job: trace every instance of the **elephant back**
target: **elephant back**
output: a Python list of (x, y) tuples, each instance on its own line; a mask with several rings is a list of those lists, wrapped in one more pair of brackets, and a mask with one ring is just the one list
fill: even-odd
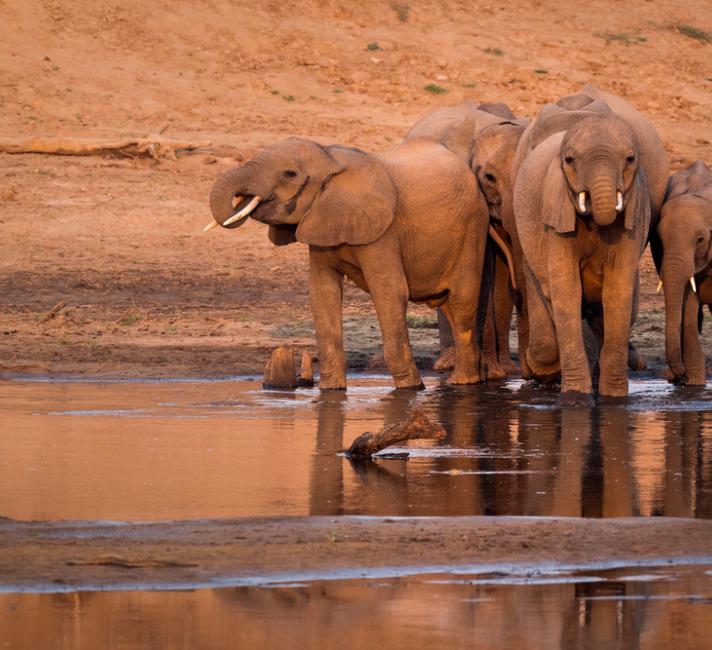
[(503, 118), (486, 111), (480, 110), (471, 102), (465, 102), (457, 106), (440, 108), (427, 114), (418, 120), (408, 132), (404, 139), (404, 143), (417, 139), (425, 139), (438, 142), (469, 164), (476, 135), (487, 126), (501, 122)]

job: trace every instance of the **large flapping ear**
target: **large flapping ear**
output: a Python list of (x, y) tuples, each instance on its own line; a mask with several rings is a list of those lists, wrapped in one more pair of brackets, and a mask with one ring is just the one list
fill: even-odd
[(356, 149), (334, 146), (327, 149), (340, 166), (340, 170), (327, 178), (318, 192), (310, 209), (297, 227), (296, 236), (298, 241), (316, 246), (329, 247), (345, 244), (358, 245), (370, 243), (382, 236), (394, 220), (397, 202), (397, 191), (392, 179), (376, 157)]
[(296, 229), (296, 224), (281, 224), (279, 225), (269, 225), (268, 235), (271, 242), (278, 246), (284, 246), (293, 243), (297, 241), (295, 233)]
[(642, 225), (647, 233), (650, 224), (651, 214), (651, 203), (650, 196), (644, 170), (639, 165), (634, 179), (628, 192), (628, 196), (625, 205), (624, 225), (627, 230), (633, 230), (637, 224)]
[(706, 186), (712, 185), (712, 172), (703, 161), (698, 160), (687, 168), (679, 171), (672, 175), (669, 180), (666, 192), (665, 201), (669, 200), (686, 193), (696, 193), (704, 190)]
[(543, 213), (542, 218), (544, 224), (552, 228), (559, 234), (573, 233), (576, 228), (576, 211), (561, 165), (557, 150), (557, 155), (555, 155), (550, 163), (544, 180), (542, 206)]

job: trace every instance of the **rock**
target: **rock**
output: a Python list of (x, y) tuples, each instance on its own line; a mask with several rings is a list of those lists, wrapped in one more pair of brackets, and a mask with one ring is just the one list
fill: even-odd
[(295, 360), (293, 348), (283, 347), (278, 347), (272, 351), (270, 358), (265, 367), (263, 382), (263, 388), (268, 389), (294, 389), (298, 385), (295, 367)]

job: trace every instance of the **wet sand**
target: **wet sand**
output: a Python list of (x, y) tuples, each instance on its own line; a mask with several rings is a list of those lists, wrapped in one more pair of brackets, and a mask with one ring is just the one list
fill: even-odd
[(112, 589), (176, 589), (278, 583), (286, 581), (392, 576), (436, 572), (506, 572), (520, 568), (644, 566), (659, 564), (712, 564), (712, 521), (684, 520), (670, 518), (593, 520), (560, 518), (408, 518), (309, 517), (297, 518), (214, 520), (155, 523), (41, 522), (0, 521), (0, 590), (41, 592)]

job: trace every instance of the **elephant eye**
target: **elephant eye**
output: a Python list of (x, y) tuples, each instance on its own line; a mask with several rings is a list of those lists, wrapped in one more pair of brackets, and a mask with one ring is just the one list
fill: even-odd
[(287, 170), (284, 172), (284, 176), (288, 178), (292, 178), (297, 176), (297, 172), (292, 170)]
[(564, 159), (565, 163), (569, 165), (573, 165), (575, 159), (574, 158), (572, 155), (566, 155)]
[(626, 157), (626, 162), (627, 164), (631, 164), (635, 162), (635, 155), (631, 154)]
[(703, 244), (705, 240), (704, 236), (699, 236), (697, 239), (697, 244), (699, 245)]
[(494, 184), (496, 182), (496, 178), (495, 175), (489, 172), (488, 172), (484, 174), (486, 180), (489, 182)]

